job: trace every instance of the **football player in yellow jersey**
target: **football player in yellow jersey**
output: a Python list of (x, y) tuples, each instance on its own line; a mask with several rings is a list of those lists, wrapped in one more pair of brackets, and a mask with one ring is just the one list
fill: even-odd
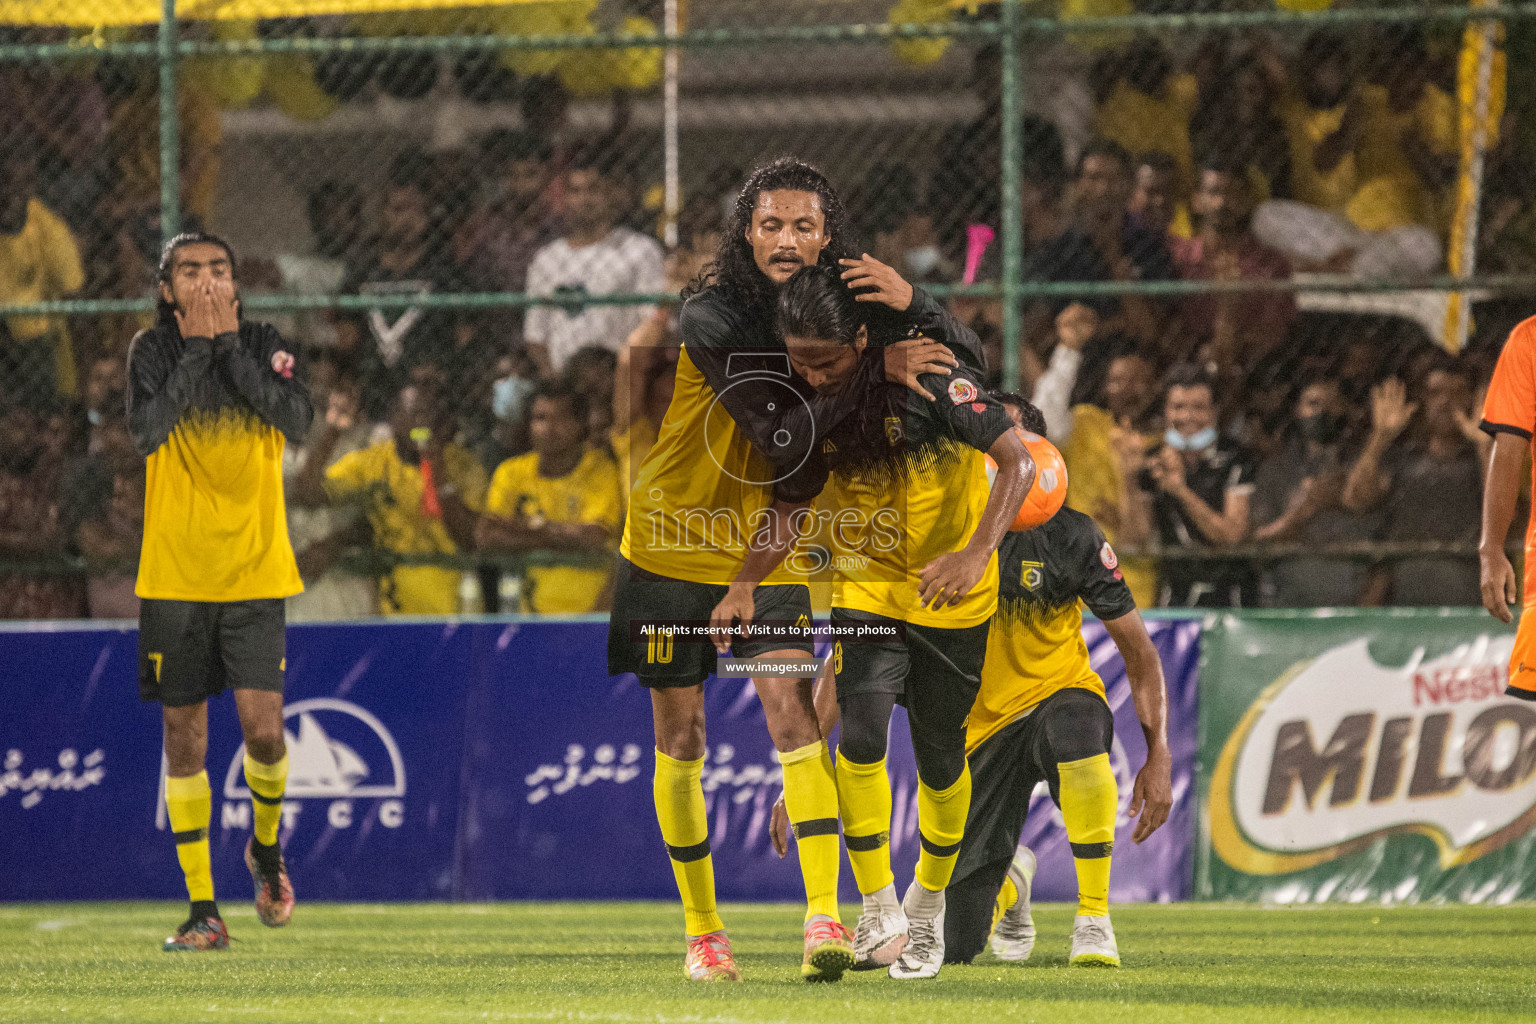
[[(742, 188), (714, 260), (691, 286), (679, 318), (682, 339), (672, 399), (631, 491), (616, 574), (608, 647), (610, 673), (634, 672), (651, 693), (656, 741), (654, 795), (661, 832), (682, 898), (687, 946), (685, 973), (694, 980), (739, 980), (739, 973), (716, 904), (705, 800), (700, 780), (705, 756), (704, 681), (716, 668), (716, 652), (707, 635), (678, 634), (690, 626), (703, 628), (747, 557), (749, 539), (762, 533), (771, 548), (782, 544), (788, 510), (800, 507), (821, 485), (806, 474), (816, 423), (837, 421), (851, 407), (837, 396), (823, 397), (793, 373), (773, 319), (778, 290), (797, 269), (818, 263), (834, 267), (849, 245), (846, 214), (834, 189), (818, 169), (787, 157), (756, 169)], [(851, 936), (838, 920), (837, 792), (830, 757), (813, 712), (811, 673), (753, 678), (772, 740), (781, 757), (789, 818), (801, 840), (800, 863), (808, 897), (802, 975), (810, 981), (836, 980), (853, 963)], [(737, 657), (809, 659), (811, 652), (809, 589), (791, 561), (744, 594), (749, 616), (783, 625), (797, 636), (741, 638), (732, 647)], [(938, 346), (921, 344), (890, 352), (886, 373), (893, 380), (914, 382), (918, 369), (944, 369)]]
[(313, 416), (307, 389), (293, 374), (294, 360), (274, 327), (240, 319), (234, 257), (227, 243), (209, 234), (181, 234), (167, 243), (161, 260), (156, 324), (135, 336), (128, 354), (128, 418), (135, 445), (147, 460), (144, 531), (136, 591), (141, 600), (138, 671), (141, 697), (163, 704), (167, 811), (191, 900), (190, 917), (163, 946), (168, 951), (226, 949), (230, 940), (214, 899), (208, 839), (212, 795), (205, 769), (208, 699), (232, 687), (245, 742), (244, 771), (254, 806), (254, 831), (244, 857), (257, 886), (256, 909), (264, 925), (285, 925), (295, 902), (277, 836), (288, 767), (282, 708), (285, 656), (285, 599), (303, 590), (287, 531), (282, 475), (285, 438), (300, 444)]
[[(950, 344), (959, 361), (953, 376), (921, 375), (927, 396), (885, 382), (881, 349), (899, 337), (900, 323), (856, 299), (853, 289), (870, 287), (903, 313), (912, 305), (891, 269), (866, 258), (844, 271), (814, 266), (798, 271), (781, 293), (777, 318), (795, 371), (823, 395), (856, 398), (855, 413), (818, 429), (814, 461), (827, 486), (819, 501), (832, 526), (835, 567), (832, 615), (836, 696), (843, 720), (837, 767), (840, 811), (847, 848), (865, 905), (854, 940), (859, 967), (888, 967), (891, 978), (928, 978), (937, 975), (944, 958), (944, 893), (959, 847), (971, 790), (965, 755), (965, 721), (978, 687), (997, 590), (996, 549), (1033, 482), (1035, 467), (1005, 410), (979, 390), (978, 339), (940, 307), (921, 329), (933, 339)], [(898, 901), (888, 855), (892, 797), (885, 763), (890, 714), (898, 701), (907, 708), (919, 775), (918, 812), (922, 849), (913, 882)], [(773, 561), (766, 551), (750, 561), (711, 618), (722, 631), (752, 618), (745, 591)], [(983, 451), (1000, 467), (989, 494)]]
[[(999, 549), (1000, 590), (978, 694), (967, 723), (966, 746), (974, 790), (954, 874), (947, 889), (946, 954), (949, 960), (968, 963), (988, 942), (1003, 960), (1026, 960), (1036, 935), (1028, 906), (1035, 856), (1018, 844), (1033, 790), (1044, 780), (1062, 813), (1078, 876), (1079, 904), (1072, 937), (1070, 964), (1119, 966), (1119, 956), (1106, 902), (1119, 794), (1109, 756), (1114, 724), (1100, 677), (1092, 670), (1082, 632), (1082, 604), (1100, 618), (1124, 658), (1133, 699), (1149, 752), (1136, 778), (1128, 811), (1139, 818), (1132, 839), (1140, 844), (1166, 820), (1171, 804), (1171, 762), (1166, 733), (1167, 697), (1161, 662), (1121, 574), (1116, 555), (1090, 516), (1065, 507), (1046, 523), (1032, 530), (1009, 533)], [(1045, 421), (1034, 405), (1020, 404), (1009, 407), (1021, 428), (1044, 435)]]

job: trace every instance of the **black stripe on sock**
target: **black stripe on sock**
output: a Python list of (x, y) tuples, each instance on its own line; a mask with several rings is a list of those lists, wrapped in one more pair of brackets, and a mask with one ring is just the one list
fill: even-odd
[(791, 830), (797, 840), (807, 837), (830, 835), (834, 836), (838, 834), (839, 828), (839, 820), (835, 817), (810, 819), (797, 823), (791, 823)]
[(933, 842), (919, 831), (919, 836), (922, 849), (933, 857), (946, 857), (954, 855), (958, 852), (961, 844), (958, 842), (946, 845), (941, 845)]
[(707, 838), (700, 843), (685, 847), (681, 847), (665, 844), (671, 859), (680, 863), (688, 863), (701, 860), (709, 856), (711, 852), (709, 841)]
[(273, 797), (267, 797), (251, 789), (251, 797), (253, 801), (269, 806), (278, 806), (282, 804), (283, 800), (283, 796)]
[(173, 832), (173, 837), (176, 844), (180, 845), (202, 841), (207, 839), (208, 835), (207, 827), (190, 830)]
[(1069, 843), (1074, 858), (1081, 859), (1094, 859), (1107, 858), (1111, 856), (1114, 845), (1113, 841), (1097, 843)]
[(860, 836), (845, 834), (844, 841), (848, 850), (854, 852), (872, 852), (888, 844), (889, 840), (889, 831), (882, 831), (876, 834)]

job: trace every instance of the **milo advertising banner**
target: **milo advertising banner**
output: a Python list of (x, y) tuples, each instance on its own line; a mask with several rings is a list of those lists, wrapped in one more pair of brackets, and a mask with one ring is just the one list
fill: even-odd
[(1200, 759), (1202, 796), (1196, 879), (1197, 898), (1261, 899), (1284, 903), (1456, 901), (1493, 904), (1536, 897), (1536, 703), (1504, 696), (1514, 632), (1479, 609), (1244, 613), (1211, 615), (1203, 639)]

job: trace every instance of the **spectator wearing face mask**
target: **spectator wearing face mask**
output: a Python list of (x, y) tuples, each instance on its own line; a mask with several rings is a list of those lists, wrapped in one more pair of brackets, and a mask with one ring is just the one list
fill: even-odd
[[(1279, 450), (1262, 461), (1256, 475), (1253, 502), (1254, 540), (1311, 546), (1369, 540), (1372, 527), (1366, 518), (1343, 507), (1342, 496), (1346, 465), (1342, 455), (1348, 411), (1337, 383), (1328, 377), (1308, 382), (1296, 400), (1293, 418), (1284, 433)], [(1363, 566), (1353, 559), (1298, 556), (1277, 561), (1268, 568), (1264, 581), (1265, 603), (1276, 607), (1305, 608), (1355, 605), (1366, 575)]]
[(1169, 607), (1245, 607), (1254, 605), (1258, 583), (1249, 565), (1240, 561), (1198, 557), (1198, 552), (1238, 544), (1248, 537), (1255, 468), (1248, 452), (1218, 433), (1216, 416), (1217, 400), (1215, 384), (1196, 367), (1177, 367), (1168, 375), (1164, 408), (1165, 432), (1162, 446), (1150, 456), (1138, 483), (1150, 512), (1158, 541), (1167, 548), (1186, 549), (1197, 557), (1166, 558), (1161, 563), (1159, 604)]
[(123, 417), (126, 407), (126, 362), (121, 356), (106, 353), (95, 358), (90, 363), (85, 382), (85, 411), (89, 426), (87, 454), (95, 454), (102, 448), (102, 428), (110, 419)]

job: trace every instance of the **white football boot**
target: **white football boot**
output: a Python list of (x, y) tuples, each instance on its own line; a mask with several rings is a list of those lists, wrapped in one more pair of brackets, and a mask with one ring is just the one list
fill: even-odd
[(1036, 938), (1036, 931), (1031, 914), (1031, 887), (1037, 864), (1035, 856), (1028, 848), (1019, 847), (1006, 874), (1017, 890), (1018, 900), (1000, 916), (990, 936), (990, 946), (994, 954), (1003, 961), (1022, 962), (1030, 957)]
[(1119, 967), (1121, 963), (1114, 933), (1109, 916), (1093, 916), (1079, 915), (1075, 917), (1069, 965), (1084, 967)]
[(944, 960), (945, 895), (943, 891), (929, 892), (914, 879), (903, 900), (903, 907), (908, 923), (908, 941), (905, 948), (888, 970), (889, 976), (894, 979), (921, 979), (937, 977)]

